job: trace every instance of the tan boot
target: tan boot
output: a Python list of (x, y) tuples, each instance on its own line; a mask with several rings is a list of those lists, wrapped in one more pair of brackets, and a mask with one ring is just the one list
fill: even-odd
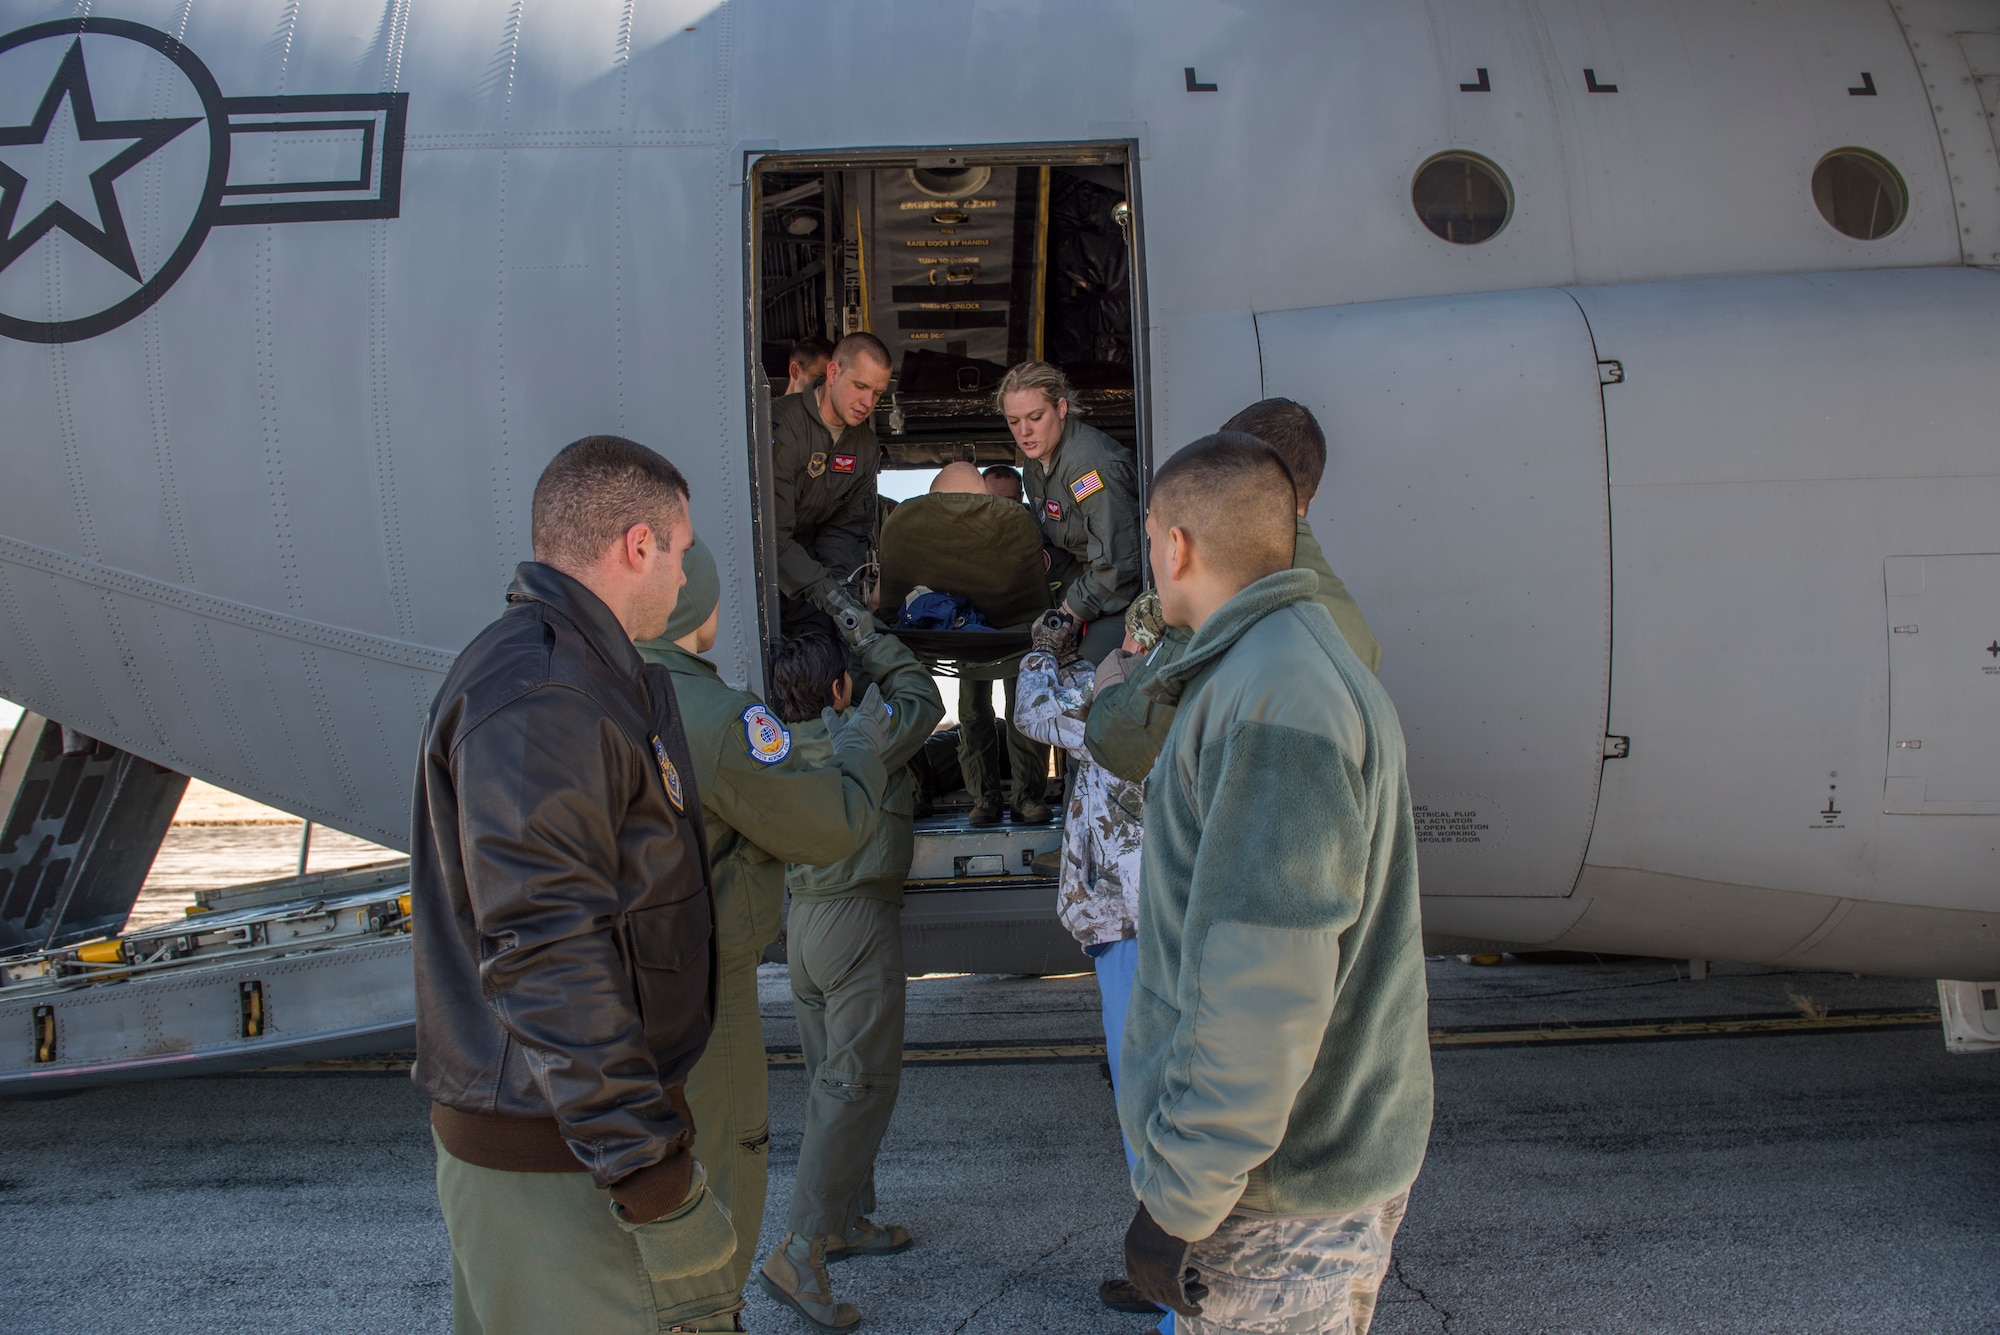
[(864, 1216), (850, 1223), (843, 1236), (827, 1238), (826, 1258), (828, 1262), (833, 1263), (859, 1256), (883, 1256), (896, 1254), (907, 1250), (915, 1243), (908, 1229), (900, 1224), (879, 1225)]
[(859, 1326), (861, 1318), (854, 1304), (834, 1300), (826, 1264), (827, 1234), (808, 1238), (788, 1233), (783, 1244), (765, 1259), (758, 1276), (760, 1284), (772, 1298), (794, 1310), (821, 1331), (836, 1335)]

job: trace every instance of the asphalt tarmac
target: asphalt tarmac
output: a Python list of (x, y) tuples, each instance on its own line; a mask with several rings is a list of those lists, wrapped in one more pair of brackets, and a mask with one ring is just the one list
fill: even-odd
[[(1937, 1027), (1718, 1034), (1712, 1018), (1909, 1014), (1936, 1006), (1929, 983), (1726, 968), (1698, 983), (1670, 963), (1526, 964), (1432, 961), (1433, 1027), (1454, 1035), (1436, 1048), (1437, 1123), (1374, 1329), (1382, 1335), (1434, 1332), (2000, 1332), (2000, 1057), (1947, 1057)], [(422, 1102), (401, 1076), (344, 1072), (228, 1076), (119, 1087), (0, 1105), (0, 1331), (445, 1331), (449, 1320), (447, 1243), (435, 1206)], [(1033, 1049), (1075, 1050), (1098, 1036), (1093, 980), (972, 977), (912, 982), (911, 1065), (878, 1173), (884, 1218), (909, 1224), (921, 1243), (905, 1256), (840, 1265), (835, 1277), (877, 1332), (1145, 1331), (1147, 1322), (1096, 1308), (1094, 1286), (1113, 1271), (1130, 1204), (1108, 1089), (1094, 1056), (1033, 1059)], [(781, 968), (767, 968), (763, 991), (773, 1065), (772, 1204), (760, 1255), (776, 1238), (797, 1153), (802, 1076), (781, 1054), (794, 1040)], [(1639, 1021), (1680, 1021), (1680, 1041), (1494, 1044), (1489, 1036)], [(750, 1329), (805, 1334), (806, 1326), (752, 1290)]]

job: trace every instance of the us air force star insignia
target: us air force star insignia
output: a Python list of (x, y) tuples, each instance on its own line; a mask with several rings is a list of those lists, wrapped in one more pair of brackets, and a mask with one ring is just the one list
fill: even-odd
[(661, 739), (655, 734), (651, 740), (666, 792), (677, 812), (684, 812), (682, 781)]
[(1103, 489), (1103, 483), (1097, 470), (1092, 470), (1070, 483), (1070, 489), (1075, 499), (1079, 503)]
[(814, 452), (808, 461), (807, 470), (809, 477), (818, 478), (825, 473), (827, 465), (827, 455), (823, 452)]
[[(399, 206), (408, 94), (400, 92), (226, 97), (204, 63), (173, 35), (122, 19), (81, 16), (0, 32), (0, 88), (9, 91), (7, 117), (35, 107), (23, 123), (0, 122), (0, 336), (28, 342), (69, 343), (97, 337), (130, 321), (160, 300), (188, 268), (213, 229), (225, 225), (396, 218)], [(60, 260), (63, 282), (43, 282), (44, 259)]]
[[(0, 128), (0, 271), (54, 229), (60, 229), (135, 281), (143, 280), (113, 182), (202, 119), (194, 116), (143, 120), (101, 120), (96, 116), (80, 39), (72, 41), (28, 126)], [(70, 200), (96, 216), (95, 225)], [(88, 203), (80, 187), (88, 182)]]
[(785, 726), (763, 704), (753, 704), (740, 715), (744, 725), (748, 752), (751, 759), (765, 765), (776, 765), (788, 756), (792, 746), (792, 738)]

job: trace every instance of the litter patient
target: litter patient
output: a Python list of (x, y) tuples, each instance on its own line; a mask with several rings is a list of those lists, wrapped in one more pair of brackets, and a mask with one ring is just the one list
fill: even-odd
[[(980, 468), (961, 460), (942, 467), (929, 488), (930, 497), (950, 497), (950, 524), (929, 535), (928, 551), (895, 552), (897, 536), (913, 523), (910, 518), (884, 534), (884, 566), (906, 564), (917, 585), (976, 604), (984, 601), (993, 614), (974, 624), (992, 628), (1024, 623), (1049, 604), (1037, 530), (1020, 505), (994, 496)], [(974, 826), (992, 826), (1003, 820), (1002, 769), (991, 677), (981, 680), (975, 672), (961, 672), (958, 696), (961, 771), (973, 804), (968, 820)], [(1049, 748), (1010, 727), (1007, 731), (1008, 768), (1013, 778), (1011, 809), (1016, 824), (1047, 825), (1055, 814), (1046, 799)], [(1016, 556), (1021, 560), (1020, 589), (1008, 589), (1007, 607), (995, 607), (985, 588), (960, 587), (972, 573), (988, 584), (998, 580)], [(1013, 714), (1016, 701), (1015, 678), (1003, 678), (1006, 717)], [(927, 506), (922, 498), (910, 504), (916, 519)], [(948, 533), (952, 549), (943, 551), (937, 537)]]
[(984, 476), (976, 465), (964, 460), (948, 464), (936, 475), (929, 489), (929, 494), (988, 494)]

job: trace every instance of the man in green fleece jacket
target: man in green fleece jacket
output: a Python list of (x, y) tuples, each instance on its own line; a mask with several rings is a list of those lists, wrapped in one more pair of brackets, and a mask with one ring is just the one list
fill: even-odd
[[(807, 1083), (807, 1106), (785, 1240), (764, 1260), (759, 1280), (771, 1295), (824, 1329), (844, 1330), (860, 1322), (856, 1306), (833, 1299), (826, 1260), (902, 1252), (912, 1244), (907, 1227), (875, 1224), (874, 1164), (899, 1091), (904, 1029), (905, 970), (901, 934), (902, 891), (913, 859), (914, 783), (907, 766), (943, 717), (944, 705), (928, 672), (898, 639), (878, 632), (857, 644), (862, 671), (884, 691), (893, 716), (882, 758), (892, 774), (876, 831), (858, 851), (835, 864), (789, 867), (788, 965)], [(807, 764), (823, 763), (831, 745), (826, 721), (852, 707), (853, 687), (846, 647), (821, 632), (787, 639), (773, 661), (771, 702), (793, 731), (798, 752)]]
[(708, 1171), (710, 1187), (730, 1210), (739, 1245), (728, 1263), (704, 1274), (656, 1287), (669, 1331), (735, 1331), (763, 1214), (768, 1174), (768, 1075), (755, 972), (763, 952), (778, 936), (786, 862), (833, 863), (851, 855), (872, 837), (890, 777), (880, 758), (891, 720), (872, 689), (832, 744), (811, 762), (798, 754), (791, 731), (755, 695), (730, 687), (702, 655), (715, 645), (719, 624), (719, 577), (712, 553), (698, 538), (683, 559), (687, 581), (664, 636), (638, 644), (643, 658), (667, 667), (680, 706), (711, 860), (718, 956), (714, 1029), (708, 1047), (688, 1078), (685, 1090), (696, 1130), (696, 1153)]
[[(1345, 641), (1371, 673), (1379, 673), (1381, 648), (1344, 582), (1332, 571), (1305, 515), (1324, 474), (1327, 456), (1325, 435), (1310, 410), (1292, 400), (1273, 397), (1248, 406), (1220, 429), (1255, 436), (1273, 449), (1291, 470), (1296, 490), (1296, 542), (1292, 567), (1312, 571), (1319, 581), (1315, 599), (1330, 612)], [(1153, 766), (1174, 710), (1148, 698), (1142, 689), (1146, 680), (1185, 651), (1187, 634), (1170, 629), (1156, 650), (1142, 663), (1132, 663), (1125, 684), (1112, 686), (1094, 701), (1085, 740), (1094, 758), (1121, 777), (1141, 781)]]
[(1122, 1127), (1138, 1154), (1132, 1178), (1139, 1205), (1125, 1243), (1132, 1286), (1181, 1315), (1179, 1334), (1365, 1331), (1409, 1187), (1422, 1163), (1433, 1108), (1416, 858), (1403, 740), (1393, 705), (1315, 598), (1317, 578), (1291, 566), (1294, 510), (1286, 465), (1257, 438), (1228, 432), (1188, 445), (1155, 474), (1146, 526), (1165, 619), (1192, 632), (1185, 654), (1151, 678), (1148, 696), (1177, 709), (1147, 787), (1137, 976), (1127, 1021), (1119, 1105)]

